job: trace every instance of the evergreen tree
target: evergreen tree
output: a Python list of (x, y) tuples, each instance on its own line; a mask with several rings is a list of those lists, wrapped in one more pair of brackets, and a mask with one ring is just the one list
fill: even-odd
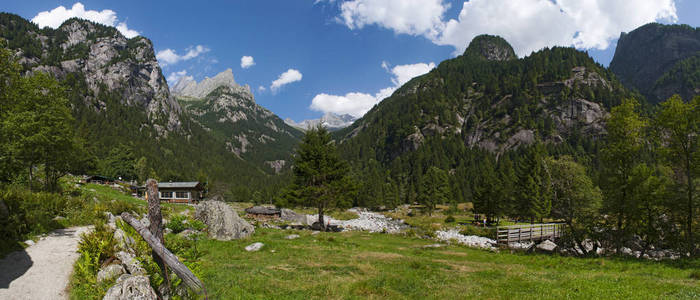
[(300, 197), (303, 202), (317, 207), (319, 225), (325, 229), (324, 210), (334, 207), (344, 207), (352, 204), (356, 188), (355, 184), (349, 175), (349, 165), (339, 157), (335, 145), (326, 129), (320, 125), (307, 131), (297, 150), (294, 163), (294, 187), (298, 189)]
[(419, 197), (419, 202), (424, 205), (427, 212), (431, 215), (437, 204), (443, 204), (448, 202), (451, 197), (450, 193), (448, 177), (447, 173), (443, 170), (433, 166), (431, 166), (422, 180), (422, 186), (421, 193)]

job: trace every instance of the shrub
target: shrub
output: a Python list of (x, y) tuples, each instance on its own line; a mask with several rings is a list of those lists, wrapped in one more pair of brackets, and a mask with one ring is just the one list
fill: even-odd
[(453, 223), (455, 222), (455, 218), (451, 215), (450, 215), (446, 217), (444, 221), (446, 223)]
[(167, 224), (166, 227), (170, 229), (176, 234), (181, 232), (185, 230), (186, 229), (186, 225), (184, 221), (187, 219), (185, 216), (180, 215), (176, 215), (171, 218)]
[(473, 235), (486, 237), (491, 238), (496, 238), (497, 232), (495, 228), (487, 228), (468, 225), (467, 224), (460, 232), (460, 234), (467, 235)]

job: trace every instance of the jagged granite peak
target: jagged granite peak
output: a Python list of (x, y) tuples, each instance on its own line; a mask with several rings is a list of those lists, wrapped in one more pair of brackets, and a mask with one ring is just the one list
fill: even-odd
[(222, 86), (230, 87), (237, 90), (244, 90), (251, 94), (250, 88), (248, 85), (242, 86), (238, 85), (235, 81), (232, 69), (229, 68), (222, 72), (211, 78), (208, 77), (198, 83), (190, 76), (184, 76), (178, 80), (178, 82), (171, 88), (171, 92), (175, 95), (197, 98), (203, 98), (213, 91)]
[(339, 115), (331, 112), (326, 112), (321, 118), (317, 119), (312, 119), (304, 120), (298, 123), (289, 118), (285, 119), (285, 123), (296, 128), (303, 130), (307, 130), (321, 124), (329, 130), (332, 131), (338, 130), (349, 126), (359, 118), (357, 118), (348, 114)]
[(499, 36), (485, 35), (486, 34), (477, 36), (471, 41), (464, 54), (465, 56), (476, 57), (492, 61), (504, 61), (518, 59), (511, 45), (506, 40)]
[[(700, 51), (700, 29), (687, 25), (667, 25), (655, 23), (651, 23), (640, 27), (628, 33), (621, 33), (614, 56), (610, 64), (610, 68), (627, 87), (636, 89), (646, 96), (651, 103), (658, 103), (676, 93), (681, 94), (686, 100), (693, 96), (698, 94), (698, 86), (687, 86), (684, 79), (698, 70), (683, 70), (684, 61), (690, 59), (696, 61)], [(676, 74), (668, 74), (674, 69), (683, 71)], [(664, 77), (677, 79), (657, 82)]]
[[(157, 62), (151, 41), (143, 37), (126, 38), (115, 28), (106, 26), (86, 20), (75, 18), (68, 19), (56, 29), (46, 28), (40, 30), (36, 25), (16, 15), (1, 13), (0, 18), (0, 38), (11, 40), (9, 47), (16, 52), (20, 62), (28, 72), (46, 72), (61, 80), (68, 78), (70, 74), (77, 74), (85, 84), (87, 92), (80, 95), (84, 104), (98, 111), (104, 111), (108, 109), (105, 97), (117, 93), (120, 103), (124, 105), (143, 108), (149, 118), (149, 124), (143, 124), (155, 128), (159, 136), (165, 136), (170, 132), (179, 130), (181, 126), (179, 116), (181, 109), (178, 103), (171, 97), (167, 83)], [(7, 35), (21, 27), (26, 39), (21, 42), (14, 40), (14, 36)]]
[(243, 87), (236, 85), (225, 84), (219, 86), (202, 98), (198, 98), (186, 96), (177, 96), (187, 114), (191, 115), (193, 120), (226, 145), (226, 149), (235, 155), (258, 166), (263, 166), (273, 173), (279, 173), (285, 165), (279, 161), (291, 161), (294, 149), (302, 135), (301, 131), (288, 125), (277, 116), (269, 110), (255, 103), (254, 97), (247, 87)]

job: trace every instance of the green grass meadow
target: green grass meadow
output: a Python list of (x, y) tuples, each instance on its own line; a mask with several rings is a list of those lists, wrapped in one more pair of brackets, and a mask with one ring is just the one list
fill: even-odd
[[(512, 253), (507, 250), (497, 253), (454, 245), (438, 248), (422, 248), (433, 241), (394, 235), (354, 232), (310, 234), (306, 231), (290, 231), (258, 229), (252, 237), (244, 240), (223, 242), (211, 240), (200, 241), (197, 246), (203, 253), (199, 270), (211, 299), (471, 299), (700, 299), (700, 279), (694, 278), (700, 268), (700, 261), (659, 262), (604, 258), (587, 259), (536, 254)], [(262, 242), (266, 245), (258, 252), (245, 252), (244, 247), (254, 242)], [(293, 240), (284, 239), (288, 234), (301, 234), (300, 238)]]

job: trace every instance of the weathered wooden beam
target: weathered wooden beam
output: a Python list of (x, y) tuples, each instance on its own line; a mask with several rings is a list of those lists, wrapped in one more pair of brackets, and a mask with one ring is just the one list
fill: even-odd
[[(163, 234), (162, 217), (157, 181), (153, 179), (148, 179), (146, 183), (148, 204), (149, 232), (159, 240), (161, 244), (165, 243)], [(170, 280), (167, 267), (160, 257), (152, 250), (152, 255), (154, 260), (161, 270), (164, 279), (168, 290), (171, 288)]]
[(169, 251), (143, 224), (128, 213), (125, 212), (121, 214), (122, 219), (130, 225), (139, 233), (152, 249), (162, 260), (166, 265), (170, 267), (175, 274), (190, 288), (199, 294), (204, 293), (204, 285), (187, 267), (178, 260), (176, 256)]

